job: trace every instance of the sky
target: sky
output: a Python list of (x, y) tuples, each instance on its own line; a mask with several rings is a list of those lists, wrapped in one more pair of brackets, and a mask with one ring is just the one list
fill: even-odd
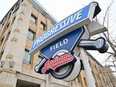
[[(51, 15), (53, 15), (54, 18), (59, 21), (63, 19), (71, 14), (76, 11), (87, 5), (94, 0), (37, 0)], [(1, 0), (0, 3), (0, 20), (1, 20), (13, 5), (17, 0)], [(110, 31), (110, 32), (113, 36), (113, 38), (116, 38), (116, 31), (113, 30), (116, 28), (116, 24), (113, 22), (116, 22), (116, 9), (114, 9), (116, 5), (116, 0), (115, 0), (110, 10), (110, 25), (108, 26), (111, 26)], [(99, 4), (102, 10), (100, 14), (98, 14), (98, 17), (101, 21), (102, 24), (102, 20), (104, 16), (104, 14), (106, 10), (106, 9), (111, 2), (113, 0), (96, 0)], [(104, 54), (99, 54), (98, 52), (94, 51), (92, 51), (91, 54), (102, 64), (103, 64), (105, 59), (106, 59), (108, 55)]]

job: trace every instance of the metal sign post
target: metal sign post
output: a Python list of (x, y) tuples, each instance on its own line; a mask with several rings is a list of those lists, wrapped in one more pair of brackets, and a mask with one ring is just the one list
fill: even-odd
[(88, 87), (96, 87), (95, 84), (93, 76), (91, 72), (91, 70), (88, 60), (86, 52), (84, 49), (85, 48), (80, 48), (80, 50), (82, 58), (83, 64), (85, 71), (86, 79)]

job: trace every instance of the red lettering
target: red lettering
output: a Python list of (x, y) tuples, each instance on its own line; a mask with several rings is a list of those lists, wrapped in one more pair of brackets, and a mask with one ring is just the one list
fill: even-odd
[(51, 69), (54, 70), (59, 67), (72, 61), (74, 58), (70, 52), (67, 53), (60, 56), (56, 56), (54, 59), (46, 61), (43, 68), (42, 69), (42, 73), (46, 73), (47, 71), (47, 70)]

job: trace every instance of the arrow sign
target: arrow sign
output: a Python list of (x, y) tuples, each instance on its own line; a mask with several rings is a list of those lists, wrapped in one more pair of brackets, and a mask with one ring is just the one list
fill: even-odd
[(75, 44), (76, 46), (79, 41), (81, 37), (84, 32), (84, 29), (83, 28), (79, 28), (74, 31), (68, 34), (67, 34), (60, 38), (55, 41), (47, 46), (40, 50), (40, 52), (44, 57), (48, 59), (52, 58), (53, 55), (58, 51), (64, 49), (65, 50), (72, 51), (75, 46)]
[(95, 17), (101, 10), (98, 4), (99, 3), (93, 2), (83, 8), (77, 11), (64, 19), (56, 24), (51, 28), (49, 29), (45, 32), (33, 42), (32, 46), (29, 53), (31, 54), (29, 55), (31, 55), (37, 52), (49, 44), (61, 37), (68, 33), (69, 33), (77, 29), (78, 28), (88, 24), (92, 22), (93, 17)]

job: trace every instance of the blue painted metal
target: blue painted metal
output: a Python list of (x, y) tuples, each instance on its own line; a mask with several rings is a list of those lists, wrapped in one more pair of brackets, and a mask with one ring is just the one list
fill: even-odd
[[(40, 47), (40, 49), (42, 44), (47, 42), (48, 40), (53, 39), (53, 37), (57, 35), (58, 34), (60, 34), (64, 31), (70, 28), (70, 27), (75, 25), (82, 21), (85, 21), (83, 20), (88, 18), (88, 16), (90, 8), (90, 4), (86, 6), (80, 10), (72, 14), (58, 23), (51, 28), (46, 31), (39, 37), (34, 41), (30, 50), (30, 54), (31, 53), (35, 50)], [(69, 32), (72, 30), (67, 31)]]
[(83, 28), (79, 28), (74, 31), (70, 33), (65, 35), (62, 37), (58, 39), (52, 43), (48, 45), (42, 49), (41, 48), (40, 52), (44, 57), (48, 59), (52, 58), (53, 55), (58, 51), (64, 49), (65, 50), (72, 51), (75, 46), (75, 44), (76, 46), (79, 41), (81, 37), (84, 32), (84, 29)]

